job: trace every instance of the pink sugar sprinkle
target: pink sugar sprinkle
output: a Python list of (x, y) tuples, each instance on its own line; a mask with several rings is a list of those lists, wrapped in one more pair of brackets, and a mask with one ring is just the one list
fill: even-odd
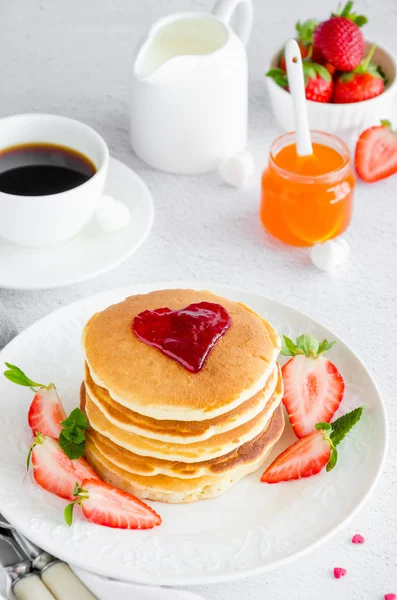
[(393, 593), (388, 594), (384, 595), (384, 599), (387, 600), (397, 600), (397, 595)]
[[(345, 576), (346, 574), (346, 570), (342, 568), (336, 567), (334, 569), (334, 577), (338, 579)], [(389, 598), (388, 600), (390, 600)]]
[(358, 533), (353, 536), (352, 541), (353, 544), (363, 544), (365, 541), (364, 537)]

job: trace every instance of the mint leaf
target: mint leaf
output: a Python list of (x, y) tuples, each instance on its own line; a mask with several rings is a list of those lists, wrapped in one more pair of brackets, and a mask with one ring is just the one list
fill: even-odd
[(69, 527), (72, 525), (73, 519), (73, 511), (75, 503), (76, 502), (72, 502), (65, 507), (64, 512), (64, 518), (66, 523)]
[(301, 349), (304, 354), (308, 357), (316, 357), (318, 352), (319, 344), (318, 340), (313, 336), (309, 334), (303, 334), (296, 339), (296, 344), (300, 350)]
[(334, 346), (335, 342), (336, 341), (330, 342), (328, 342), (325, 338), (319, 345), (317, 354), (319, 355), (324, 353), (331, 349)]
[(297, 354), (303, 354), (291, 339), (284, 335), (282, 337), (282, 341), (281, 354), (285, 356), (294, 356)]
[(88, 428), (88, 423), (86, 418), (83, 412), (79, 408), (75, 408), (66, 419), (61, 422), (61, 425), (65, 428), (73, 428), (78, 427), (83, 430)]
[(66, 455), (72, 460), (74, 460), (82, 457), (84, 453), (85, 449), (85, 440), (82, 442), (77, 444), (72, 440), (67, 439), (63, 430), (59, 436), (58, 440), (61, 448)]
[(360, 419), (362, 415), (363, 410), (363, 406), (357, 408), (342, 416), (335, 421), (331, 424), (333, 429), (330, 438), (335, 447), (338, 445), (352, 428)]
[(46, 385), (35, 382), (26, 376), (26, 375), (20, 368), (15, 365), (6, 362), (5, 364), (8, 368), (4, 373), (4, 375), (7, 379), (16, 384), (19, 385), (32, 388), (42, 388), (46, 387)]
[(72, 433), (72, 441), (76, 444), (80, 444), (85, 441), (85, 435), (83, 431), (78, 427), (76, 427), (76, 428)]

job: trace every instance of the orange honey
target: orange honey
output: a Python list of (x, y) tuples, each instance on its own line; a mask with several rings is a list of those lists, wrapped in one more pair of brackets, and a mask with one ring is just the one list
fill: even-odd
[(326, 241), (343, 233), (349, 225), (351, 218), (355, 178), (351, 164), (349, 151), (344, 142), (335, 136), (324, 132), (312, 131), (313, 156), (301, 157), (296, 154), (295, 133), (285, 134), (273, 142), (269, 156), (269, 164), (262, 177), (262, 192), (260, 210), (260, 218), (266, 229), (277, 238), (288, 244), (298, 246), (308, 246)]

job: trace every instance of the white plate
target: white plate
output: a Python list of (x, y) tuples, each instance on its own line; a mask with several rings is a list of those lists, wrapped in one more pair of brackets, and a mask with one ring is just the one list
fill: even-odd
[[(375, 383), (367, 370), (350, 348), (333, 333), (309, 317), (291, 308), (256, 294), (194, 283), (195, 288), (211, 288), (216, 292), (249, 305), (273, 323), (279, 332), (294, 337), (307, 331), (320, 338), (337, 339), (337, 344), (329, 354), (344, 375), (346, 386), (343, 413), (361, 404), (366, 406), (363, 418), (340, 446), (339, 463), (333, 471), (300, 481), (271, 485), (259, 483), (260, 471), (246, 478), (220, 498), (183, 505), (153, 504), (163, 518), (163, 526), (150, 531), (121, 531), (97, 526), (84, 521), (77, 510), (74, 526), (69, 529), (62, 521), (65, 502), (39, 488), (25, 471), (25, 460), (30, 440), (26, 419), (31, 393), (3, 379), (0, 383), (0, 408), (2, 428), (0, 439), (0, 510), (27, 537), (55, 555), (89, 571), (119, 579), (157, 585), (191, 585), (227, 581), (277, 567), (296, 558), (337, 532), (366, 500), (381, 472), (386, 450), (387, 429), (384, 407)], [(160, 284), (107, 292), (83, 300), (61, 309), (39, 321), (17, 337), (0, 354), (0, 362), (9, 361), (18, 365), (37, 381), (55, 381), (68, 411), (79, 402), (79, 387), (83, 377), (83, 358), (80, 345), (82, 326), (93, 313), (131, 294), (172, 286)], [(292, 433), (288, 427), (272, 456), (292, 441)]]
[(131, 220), (128, 226), (113, 233), (107, 233), (102, 230), (94, 217), (84, 229), (71, 240), (64, 244), (43, 249), (34, 249), (19, 247), (0, 238), (0, 287), (18, 289), (38, 289), (59, 287), (83, 281), (101, 274), (113, 268), (129, 256), (144, 242), (152, 227), (154, 212), (152, 196), (146, 185), (136, 173), (115, 158), (110, 158), (108, 175), (104, 192), (115, 199), (123, 201), (131, 212)]

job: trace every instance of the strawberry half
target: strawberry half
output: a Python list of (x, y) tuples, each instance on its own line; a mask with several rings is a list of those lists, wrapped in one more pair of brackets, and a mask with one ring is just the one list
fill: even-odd
[(29, 467), (30, 457), (33, 465), (33, 475), (37, 483), (44, 489), (60, 497), (71, 500), (74, 498), (74, 489), (77, 481), (80, 485), (87, 478), (94, 479), (98, 479), (98, 476), (92, 467), (82, 458), (74, 460), (69, 459), (62, 450), (57, 440), (56, 440), (38, 433), (28, 454), (27, 464)]
[(316, 424), (316, 430), (298, 440), (278, 456), (263, 473), (260, 481), (268, 483), (275, 483), (303, 478), (317, 474), (326, 466), (327, 471), (332, 470), (337, 461), (338, 455), (336, 447), (362, 416), (363, 407), (359, 407), (336, 420), (332, 425), (325, 423)]
[(113, 528), (130, 529), (149, 529), (161, 524), (161, 518), (153, 509), (143, 502), (130, 494), (107, 484), (100, 480), (91, 480), (89, 479), (82, 482), (81, 487), (77, 484), (73, 494), (78, 498), (65, 508), (65, 519), (68, 525), (71, 525), (74, 505), (76, 503), (80, 504), (84, 515), (88, 520), (96, 524)]
[(45, 385), (32, 380), (18, 367), (9, 363), (5, 363), (7, 368), (3, 375), (12, 382), (23, 387), (29, 387), (35, 394), (28, 413), (28, 423), (34, 435), (40, 433), (46, 436), (57, 438), (62, 430), (61, 423), (66, 417), (64, 409), (54, 384)]
[(383, 75), (379, 70), (378, 66), (371, 62), (372, 57), (376, 47), (377, 46), (373, 45), (368, 55), (353, 72), (346, 73), (342, 73), (335, 78), (334, 88), (332, 101), (335, 103), (351, 103), (365, 101), (377, 96), (384, 92), (385, 87)]
[(332, 363), (322, 355), (333, 346), (334, 342), (329, 343), (326, 339), (320, 343), (313, 336), (305, 334), (297, 338), (296, 343), (283, 335), (282, 350), (283, 355), (292, 357), (282, 368), (282, 373), (284, 385), (284, 391), (283, 402), (288, 414), (294, 431), (297, 437), (301, 438), (313, 432), (317, 423), (322, 422), (329, 423), (337, 410), (343, 398), (345, 386), (343, 378), (333, 363)]
[(41, 433), (46, 436), (57, 438), (62, 430), (61, 421), (67, 418), (56, 388), (51, 384), (47, 387), (41, 388), (35, 395), (29, 409), (28, 416), (28, 423), (34, 434)]
[(343, 9), (343, 10), (331, 16), (331, 18), (319, 24), (316, 29), (313, 36), (314, 50), (321, 53), (329, 63), (339, 70), (344, 71), (350, 71), (356, 68), (363, 58), (365, 45), (363, 36), (359, 28), (367, 22), (366, 17), (351, 12), (353, 2), (349, 1)]
[[(313, 62), (306, 58), (302, 63), (305, 83), (305, 95), (308, 100), (325, 103), (330, 102), (333, 90), (333, 82), (332, 77), (328, 69), (324, 66)], [(273, 78), (278, 85), (289, 91), (288, 84), (288, 78), (286, 72), (279, 68), (272, 68), (267, 72), (266, 76)]]
[(360, 136), (356, 146), (355, 155), (355, 164), (356, 170), (360, 178), (367, 182), (374, 182), (389, 177), (397, 172), (397, 134), (391, 130), (391, 123), (388, 121), (381, 121), (381, 125), (372, 127), (364, 131)]

